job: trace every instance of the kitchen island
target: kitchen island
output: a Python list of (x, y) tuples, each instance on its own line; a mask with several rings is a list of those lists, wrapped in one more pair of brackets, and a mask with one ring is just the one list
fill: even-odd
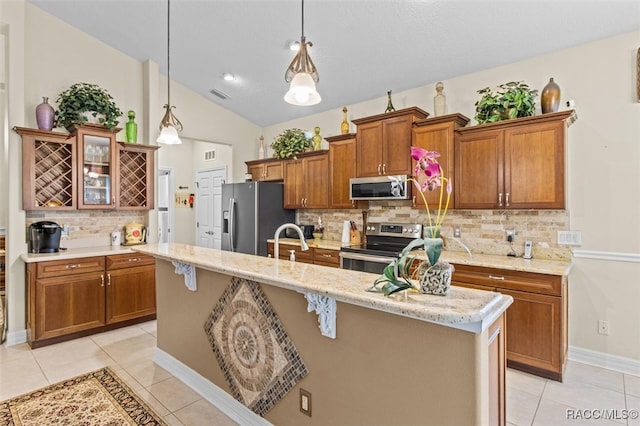
[[(498, 293), (453, 287), (447, 297), (409, 293), (389, 297), (367, 291), (377, 275), (178, 244), (157, 244), (132, 248), (156, 258), (157, 342), (156, 362), (202, 394), (240, 424), (310, 425), (315, 424), (386, 425), (395, 424), (480, 425), (505, 423), (504, 385), (505, 362), (504, 313), (513, 298)], [(301, 410), (301, 394), (311, 394), (306, 410)]]

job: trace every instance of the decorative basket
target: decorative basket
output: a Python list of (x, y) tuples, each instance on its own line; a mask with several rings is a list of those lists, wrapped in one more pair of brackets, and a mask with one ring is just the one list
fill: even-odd
[(438, 262), (432, 267), (428, 261), (422, 263), (417, 270), (419, 281), (420, 291), (425, 294), (443, 295), (447, 295), (450, 289), (452, 276), (454, 269), (453, 265), (446, 262)]

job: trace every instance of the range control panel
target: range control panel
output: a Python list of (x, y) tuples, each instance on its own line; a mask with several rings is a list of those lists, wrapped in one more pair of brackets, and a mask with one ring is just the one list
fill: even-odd
[(413, 237), (418, 238), (422, 236), (422, 224), (382, 223), (368, 223), (365, 230), (366, 235), (386, 236), (393, 237)]

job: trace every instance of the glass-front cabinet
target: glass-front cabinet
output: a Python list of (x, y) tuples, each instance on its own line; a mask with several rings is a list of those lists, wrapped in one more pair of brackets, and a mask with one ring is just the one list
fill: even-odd
[(76, 128), (74, 132), (77, 138), (78, 154), (78, 197), (78, 207), (89, 209), (105, 209), (116, 208), (116, 198), (114, 182), (114, 177), (116, 162), (115, 135), (120, 129), (110, 130), (104, 127), (85, 124)]

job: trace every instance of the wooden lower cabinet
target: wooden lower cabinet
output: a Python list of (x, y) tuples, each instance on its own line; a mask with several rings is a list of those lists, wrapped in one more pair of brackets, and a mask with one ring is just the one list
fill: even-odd
[(568, 306), (567, 281), (566, 277), (552, 275), (461, 265), (456, 264), (452, 284), (469, 288), (499, 292), (513, 297), (514, 302), (506, 311), (506, 351), (507, 363), (509, 367), (554, 380), (562, 381), (564, 369), (567, 359), (568, 340), (567, 321)]
[[(279, 246), (279, 258), (281, 259), (288, 260), (290, 256), (290, 250), (294, 250), (295, 257), (295, 261), (303, 263), (313, 264), (330, 267), (339, 268), (340, 266), (339, 250), (334, 250), (315, 247), (311, 247), (306, 251), (302, 251), (300, 245), (290, 244), (285, 244), (281, 243)], [(270, 257), (274, 257), (274, 242), (268, 242), (268, 254)]]
[[(34, 348), (148, 320), (155, 319), (155, 259), (151, 256), (132, 254), (104, 256), (30, 263), (26, 265), (27, 279), (27, 341)], [(127, 263), (127, 267), (120, 266), (111, 258), (116, 258), (121, 265), (124, 258), (138, 258), (140, 263), (133, 262)], [(107, 269), (110, 263), (116, 266), (111, 269)]]

